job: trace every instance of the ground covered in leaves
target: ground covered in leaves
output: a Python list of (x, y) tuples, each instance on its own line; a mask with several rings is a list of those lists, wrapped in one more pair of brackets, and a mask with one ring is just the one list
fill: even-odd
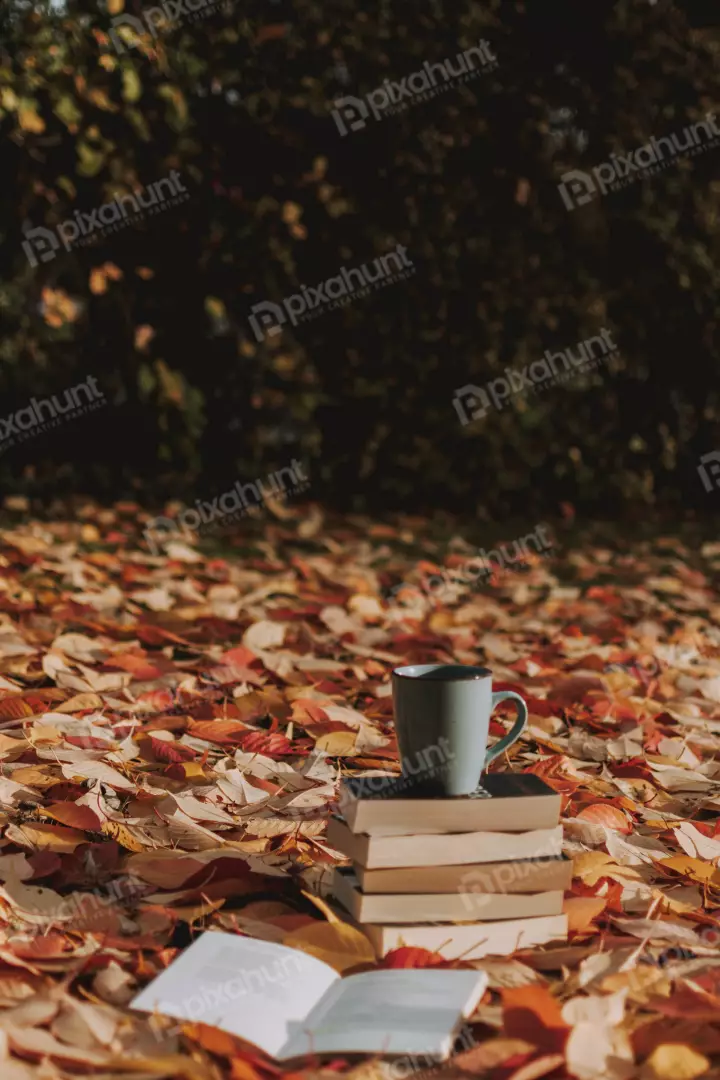
[[(476, 550), (460, 530), (437, 538), (424, 522), (326, 521), (317, 509), (263, 523), (247, 521), (224, 546), (169, 541), (164, 555), (150, 555), (137, 506), (86, 507), (64, 519), (33, 520), (28, 512), (9, 517), (0, 540), (0, 1071), (1, 1080), (45, 1080), (73, 1076), (269, 1080), (283, 1071), (250, 1047), (203, 1024), (173, 1025), (129, 1010), (126, 1003), (202, 929), (211, 926), (306, 948), (345, 972), (377, 964), (366, 938), (342, 924), (322, 898), (322, 882), (338, 857), (323, 838), (340, 775), (398, 768), (389, 683), (392, 667), (410, 662), (488, 663), (497, 687), (518, 690), (530, 704), (530, 727), (499, 768), (536, 772), (563, 795), (566, 850), (574, 859), (569, 941), (475, 963), (488, 969), (491, 986), (472, 1020), (473, 1044), (432, 1075), (462, 1077), (677, 1080), (720, 1075), (720, 629), (720, 544), (690, 548), (671, 536), (613, 546), (589, 537), (581, 544), (557, 536), (554, 552), (475, 579), (465, 571)], [(391, 1075), (380, 1062), (307, 1061), (304, 1074)], [(419, 967), (440, 962), (424, 950), (403, 948), (380, 963)], [(490, 734), (502, 734), (511, 717), (500, 712)]]

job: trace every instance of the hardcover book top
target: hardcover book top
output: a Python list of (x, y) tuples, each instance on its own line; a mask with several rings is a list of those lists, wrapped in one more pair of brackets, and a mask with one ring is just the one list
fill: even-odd
[(381, 775), (343, 778), (341, 799), (364, 800), (368, 799), (439, 800), (456, 803), (469, 800), (554, 795), (554, 789), (533, 773), (505, 773), (485, 773), (478, 788), (472, 794), (452, 797), (437, 794), (432, 781), (422, 781), (411, 776)]

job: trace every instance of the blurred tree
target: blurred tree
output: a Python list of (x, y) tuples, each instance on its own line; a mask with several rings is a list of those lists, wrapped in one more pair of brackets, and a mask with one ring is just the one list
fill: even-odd
[[(238, 476), (249, 478), (301, 455), (313, 457), (313, 493), (343, 505), (444, 506), (489, 515), (573, 502), (595, 511), (609, 503), (688, 505), (704, 497), (694, 471), (699, 454), (720, 444), (717, 417), (717, 147), (677, 157), (664, 169), (569, 211), (557, 187), (566, 172), (591, 169), (702, 119), (717, 98), (716, 45), (671, 4), (507, 4), (383, 3), (366, 12), (349, 0), (196, 4), (161, 22), (141, 0), (67, 0), (63, 10), (16, 1), (0, 14), (0, 132), (5, 140), (7, 182), (0, 196), (2, 339), (0, 389), (7, 411), (96, 374), (109, 400), (106, 409), (15, 446), (0, 458), (4, 487), (38, 490), (60, 484), (108, 491), (221, 489)], [(488, 383), (598, 333), (611, 329), (620, 354), (609, 366), (539, 392), (519, 393), (471, 424), (461, 426), (452, 403), (456, 388)], [(392, 251), (405, 246), (413, 275), (263, 338), (249, 321), (255, 305), (282, 300)], [(356, 101), (474, 46), (486, 40), (498, 64), (487, 65), (342, 135), (331, 113), (336, 99), (349, 95)], [(169, 175), (176, 169), (190, 197), (159, 212), (49, 253), (31, 245), (32, 229), (50, 230)]]

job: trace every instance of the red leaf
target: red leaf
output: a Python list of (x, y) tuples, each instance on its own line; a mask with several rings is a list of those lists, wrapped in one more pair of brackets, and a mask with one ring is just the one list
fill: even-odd
[(19, 696), (5, 697), (0, 703), (0, 718), (7, 719), (21, 719), (33, 715), (33, 709)]
[(449, 966), (448, 962), (439, 954), (420, 947), (403, 946), (387, 953), (380, 966), (393, 969), (426, 968), (430, 967)]
[(174, 764), (194, 759), (198, 753), (190, 747), (174, 741), (168, 741), (151, 736), (148, 740), (151, 746), (152, 752), (156, 759)]
[(188, 727), (188, 733), (192, 736), (222, 745), (238, 746), (241, 735), (248, 732), (247, 726), (238, 720), (230, 719), (218, 719), (216, 720), (193, 720)]
[(257, 658), (255, 654), (245, 646), (240, 645), (232, 648), (221, 654), (220, 659), (223, 665), (228, 666), (246, 667), (251, 665)]
[(57, 872), (62, 867), (63, 863), (61, 857), (57, 854), (49, 851), (46, 849), (34, 853), (27, 856), (27, 861), (34, 870), (32, 881), (47, 877)]
[(293, 753), (293, 746), (282, 733), (269, 733), (261, 731), (251, 731), (241, 737), (238, 743), (240, 749), (247, 752), (261, 753), (271, 757), (276, 756), (283, 756)]

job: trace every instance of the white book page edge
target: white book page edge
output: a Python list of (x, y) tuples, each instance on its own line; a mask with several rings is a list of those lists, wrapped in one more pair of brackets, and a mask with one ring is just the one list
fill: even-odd
[(355, 1053), (414, 1054), (443, 1057), (450, 1052), (454, 1035), (463, 1019), (471, 1014), (487, 987), (487, 975), (481, 971), (446, 970), (442, 971), (384, 969), (348, 977), (332, 986), (310, 1015), (293, 1030), (283, 1056), (287, 1058), (313, 1053)]
[(334, 969), (309, 954), (274, 943), (221, 932), (208, 931), (196, 940), (131, 1002), (131, 1007), (147, 1011), (155, 1011), (181, 1020), (205, 1023), (247, 1040), (275, 1058), (281, 1055), (290, 1032), (304, 1020), (340, 976)]

